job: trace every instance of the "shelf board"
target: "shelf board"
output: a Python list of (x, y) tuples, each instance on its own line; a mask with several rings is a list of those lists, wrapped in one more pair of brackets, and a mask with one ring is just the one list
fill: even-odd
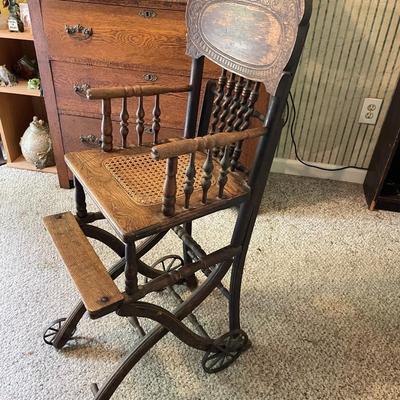
[(20, 40), (33, 41), (32, 31), (28, 30), (24, 32), (11, 32), (5, 29), (0, 29), (0, 38), (9, 39)]
[(0, 93), (4, 93), (20, 95), (36, 97), (41, 97), (41, 93), (40, 90), (33, 89), (29, 89), (27, 86), (27, 81), (25, 80), (19, 80), (18, 84), (15, 86), (9, 86), (11, 87), (6, 86), (4, 87), (0, 86)]
[(7, 167), (21, 169), (35, 171), (45, 173), (50, 173), (57, 174), (57, 171), (56, 166), (44, 168), (45, 169), (38, 169), (31, 163), (25, 160), (23, 156), (22, 155), (12, 162), (7, 162)]

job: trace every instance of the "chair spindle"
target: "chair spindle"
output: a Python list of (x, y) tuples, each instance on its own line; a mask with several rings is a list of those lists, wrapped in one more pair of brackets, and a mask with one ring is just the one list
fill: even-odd
[(113, 140), (112, 131), (113, 131), (111, 115), (111, 99), (102, 99), (102, 113), (101, 136), (101, 142), (102, 150), (106, 152), (111, 152), (113, 148)]
[(227, 122), (226, 131), (228, 132), (232, 132), (234, 128), (234, 123), (236, 119), (236, 114), (241, 104), (240, 97), (244, 88), (244, 78), (240, 77), (235, 86), (232, 103), (229, 111), (230, 113), (228, 120), (227, 118)]
[(208, 192), (211, 186), (213, 166), (213, 154), (212, 150), (208, 150), (207, 155), (207, 157), (203, 165), (203, 169), (202, 186), (203, 194), (202, 199), (202, 203), (207, 204)]
[(178, 164), (178, 157), (174, 157), (167, 159), (166, 174), (164, 186), (164, 194), (163, 198), (162, 211), (165, 216), (171, 217), (175, 215), (176, 194), (177, 190), (177, 186), (176, 179)]
[(214, 106), (212, 114), (213, 120), (212, 118), (211, 127), (211, 133), (215, 133), (216, 131), (220, 116), (222, 101), (224, 97), (224, 93), (225, 87), (227, 83), (227, 72), (224, 68), (220, 77), (218, 81), (217, 94), (217, 95), (214, 101)]
[(123, 148), (127, 148), (127, 137), (129, 133), (129, 124), (128, 122), (129, 118), (129, 114), (127, 108), (127, 98), (125, 97), (123, 98), (122, 99), (122, 107), (120, 117), (120, 126), (121, 126), (120, 130), (122, 145)]
[(244, 115), (243, 116), (243, 121), (239, 129), (241, 131), (245, 130), (249, 127), (250, 123), (250, 119), (254, 113), (255, 107), (255, 105), (259, 97), (259, 92), (261, 84), (262, 83), (256, 82), (255, 83), (253, 89), (250, 94), (248, 102), (248, 108)]
[(156, 145), (158, 144), (159, 134), (161, 126), (160, 124), (161, 118), (160, 120), (161, 115), (160, 102), (160, 97), (159, 95), (155, 95), (155, 102), (153, 112), (153, 122), (152, 126), (153, 138), (153, 144)]
[(232, 73), (226, 85), (226, 91), (221, 107), (221, 111), (218, 129), (219, 132), (223, 132), (225, 129), (228, 115), (229, 115), (230, 110), (230, 106), (232, 102), (234, 89), (236, 85), (236, 74)]
[(136, 115), (137, 117), (136, 124), (136, 128), (139, 146), (143, 146), (143, 135), (145, 128), (144, 123), (145, 113), (143, 103), (143, 96), (139, 96), (141, 97), (138, 97), (138, 107)]
[[(222, 107), (222, 102), (224, 98), (225, 88), (227, 81), (227, 72), (224, 68), (221, 75), (219, 79), (217, 88), (216, 95), (213, 106), (211, 126), (210, 134), (213, 134), (217, 132), (217, 127), (220, 119), (220, 115)], [(217, 157), (219, 153), (219, 148), (215, 148), (213, 151), (214, 156)]]
[(223, 199), (224, 195), (224, 189), (227, 183), (230, 164), (230, 147), (228, 144), (224, 149), (223, 156), (220, 162), (220, 172), (218, 180), (219, 189), (218, 198)]
[[(249, 100), (251, 96), (252, 92), (251, 85), (252, 81), (246, 79), (246, 83), (242, 92), (240, 106), (236, 114), (236, 118), (233, 126), (233, 130), (238, 131), (243, 130), (242, 127), (245, 122), (245, 118), (246, 118), (249, 107)], [(241, 155), (242, 151), (243, 142), (241, 141), (235, 144), (232, 156), (231, 165), (232, 170), (234, 171), (237, 169), (239, 160)], [(251, 114), (248, 118), (250, 119)], [(256, 97), (255, 101), (258, 99)], [(253, 114), (254, 107), (252, 112)]]
[(195, 162), (196, 153), (192, 153), (190, 156), (189, 164), (186, 171), (186, 178), (184, 186), (185, 199), (185, 203), (184, 207), (185, 209), (189, 209), (190, 205), (190, 199), (194, 191), (194, 185), (196, 173)]

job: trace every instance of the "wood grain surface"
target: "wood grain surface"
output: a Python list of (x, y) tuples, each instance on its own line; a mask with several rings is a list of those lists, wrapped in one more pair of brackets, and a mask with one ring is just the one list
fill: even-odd
[[(104, 5), (85, 3), (74, 3), (72, 8), (70, 2), (57, 0), (47, 0), (43, 12), (44, 23), (49, 49), (49, 55), (52, 60), (95, 63), (104, 65), (115, 64), (122, 66), (156, 67), (160, 70), (168, 72), (172, 70), (189, 72), (191, 60), (183, 50), (186, 45), (186, 28), (184, 14), (180, 11), (157, 9), (153, 9), (157, 15), (153, 18), (145, 18), (139, 15), (143, 10), (142, 8), (115, 6), (111, 8)], [(93, 36), (87, 40), (78, 40), (69, 36), (65, 31), (65, 24), (70, 25), (80, 24), (85, 27), (93, 29)], [(212, 72), (216, 72), (216, 67), (209, 64)]]
[[(82, 150), (88, 150), (90, 146), (81, 142), (80, 137), (83, 136), (93, 135), (99, 138), (100, 134), (101, 120), (99, 115), (94, 118), (76, 115), (60, 114), (60, 122), (62, 129), (65, 134), (64, 139), (64, 148), (67, 153)], [(159, 138), (162, 141), (168, 138), (177, 138), (182, 137), (183, 130), (162, 126), (160, 131)], [(115, 116), (113, 120), (113, 128), (114, 136), (113, 147), (121, 147), (121, 138), (118, 132), (120, 128), (119, 116)], [(128, 145), (137, 144), (137, 137), (134, 123), (129, 125), (130, 133), (127, 139)], [(151, 144), (153, 143), (153, 137), (149, 130), (151, 127), (151, 120), (145, 126), (145, 132), (143, 136), (144, 143)]]
[(81, 296), (83, 302), (90, 316), (94, 319), (102, 316), (115, 310), (122, 301), (124, 297), (114, 283), (100, 259), (94, 251), (91, 245), (77, 223), (75, 217), (69, 212), (50, 216), (44, 218), (44, 223), (54, 242), (64, 262), (66, 267)]
[[(111, 153), (104, 153), (97, 149), (80, 152), (70, 153), (65, 156), (67, 164), (73, 173), (86, 189), (94, 201), (112, 225), (119, 237), (123, 240), (135, 240), (160, 232), (187, 221), (196, 219), (218, 210), (232, 206), (246, 199), (249, 193), (249, 189), (242, 174), (238, 173), (230, 174), (225, 190), (226, 198), (218, 199), (218, 188), (216, 184), (212, 185), (209, 192), (209, 202), (205, 205), (201, 204), (202, 190), (193, 192), (190, 210), (184, 210), (185, 195), (176, 198), (176, 215), (172, 217), (166, 217), (161, 213), (162, 189), (160, 189), (160, 205), (145, 206), (136, 204), (123, 188), (104, 167), (104, 162), (109, 158), (127, 155), (132, 156), (147, 153), (149, 158), (149, 162), (158, 162), (151, 159), (151, 146), (145, 146), (126, 149), (115, 150)], [(205, 158), (202, 153), (198, 153), (198, 162), (202, 164)], [(214, 175), (216, 182), (219, 175)], [(146, 174), (146, 169), (143, 169), (143, 174)]]

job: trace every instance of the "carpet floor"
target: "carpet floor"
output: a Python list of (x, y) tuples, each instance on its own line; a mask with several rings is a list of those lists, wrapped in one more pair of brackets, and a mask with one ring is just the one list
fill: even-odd
[[(283, 400), (322, 399), (387, 400), (400, 399), (400, 214), (368, 211), (359, 185), (278, 175), (273, 175), (256, 226), (248, 257), (243, 289), (243, 326), (254, 344), (230, 369), (215, 375), (206, 375), (201, 368), (201, 352), (188, 348), (169, 334), (130, 372), (112, 399), (153, 400), (159, 399), (188, 400)], [(112, 314), (95, 322), (85, 317), (78, 327), (77, 338), (60, 352), (44, 344), (41, 337), (44, 329), (52, 320), (67, 315), (77, 300), (76, 292), (41, 222), (42, 216), (73, 209), (73, 192), (59, 189), (56, 176), (13, 170), (2, 166), (0, 176), (0, 400), (80, 400), (92, 398), (89, 387), (90, 382), (103, 383), (124, 355), (129, 353), (138, 337), (128, 322)], [(234, 209), (195, 222), (195, 237), (208, 252), (228, 242), (235, 218)], [(221, 294), (215, 291), (195, 314), (213, 337), (227, 331), (227, 306)], [(170, 234), (149, 257), (151, 261), (162, 255), (179, 251), (180, 243)], [(115, 263), (115, 255), (96, 244), (96, 250), (107, 265)], [(173, 301), (164, 293), (153, 295), (151, 300), (173, 308)], [(144, 322), (147, 330), (153, 323)]]

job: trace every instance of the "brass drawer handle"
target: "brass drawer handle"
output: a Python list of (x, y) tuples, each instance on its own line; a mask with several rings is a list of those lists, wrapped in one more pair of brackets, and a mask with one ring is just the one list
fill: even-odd
[(156, 82), (158, 80), (158, 76), (155, 74), (148, 73), (143, 76), (143, 79), (148, 82)]
[(145, 127), (144, 132), (146, 134), (151, 134), (152, 136), (153, 132), (153, 131), (151, 127)]
[(86, 98), (86, 94), (87, 90), (91, 88), (91, 87), (89, 84), (85, 83), (83, 84), (75, 84), (73, 88), (74, 92), (81, 97)]
[(157, 13), (153, 10), (143, 10), (139, 12), (138, 15), (144, 18), (149, 19), (155, 18), (157, 15)]
[(88, 135), (84, 135), (80, 136), (80, 141), (81, 143), (90, 147), (98, 147), (101, 145), (101, 141), (99, 138), (92, 134)]
[(86, 28), (79, 24), (77, 25), (65, 25), (65, 31), (70, 37), (80, 41), (87, 40), (93, 35), (93, 29), (91, 28)]

